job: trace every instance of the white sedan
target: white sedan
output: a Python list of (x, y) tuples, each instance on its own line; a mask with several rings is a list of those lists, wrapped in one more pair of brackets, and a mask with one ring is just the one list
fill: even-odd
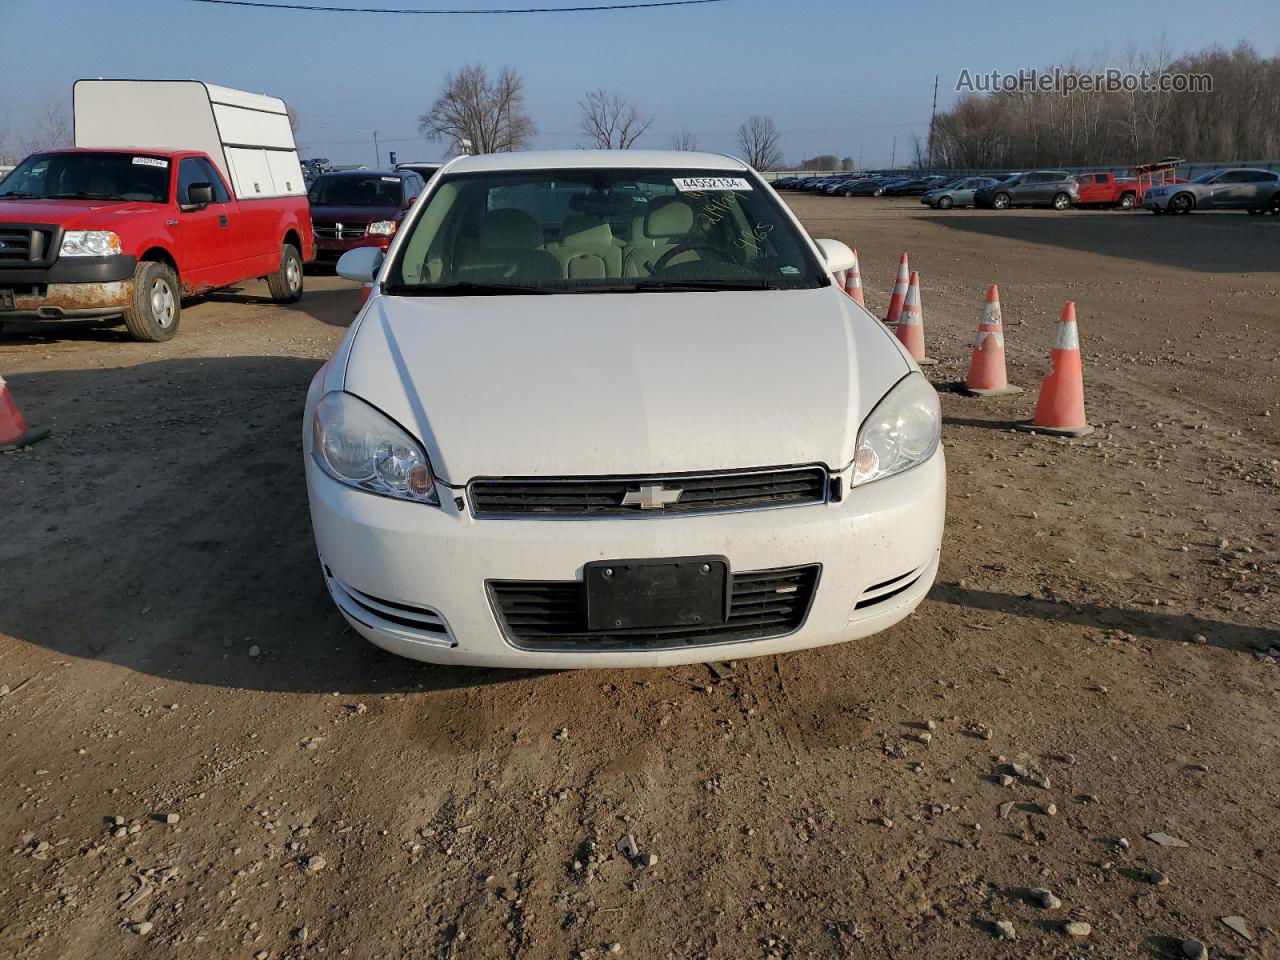
[(407, 217), (387, 252), (365, 247), (343, 255), (338, 273), (373, 285), (369, 299), (308, 393), (303, 434), (308, 493), (323, 575), (336, 605), (355, 630), (385, 650), (423, 661), (505, 667), (654, 666), (768, 654), (865, 637), (901, 621), (920, 603), (936, 577), (944, 518), (945, 473), (937, 395), (893, 335), (832, 280), (853, 263), (848, 246), (813, 240), (755, 171), (728, 157), (693, 153), (572, 151), (462, 157), (447, 164)]

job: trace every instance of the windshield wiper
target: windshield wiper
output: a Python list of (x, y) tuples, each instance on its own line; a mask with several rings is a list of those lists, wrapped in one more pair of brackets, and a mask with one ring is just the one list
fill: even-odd
[(633, 288), (641, 292), (654, 290), (673, 291), (735, 291), (758, 290), (779, 290), (783, 288), (764, 279), (732, 281), (661, 280), (649, 279), (637, 281)]
[(113, 200), (125, 201), (129, 199), (122, 196), (111, 194), (93, 193), (81, 191), (72, 193), (62, 193), (49, 195), (48, 199), (90, 199)]
[(32, 198), (36, 198), (36, 195), (28, 192), (16, 191), (11, 191), (0, 195), (0, 199)]
[(555, 293), (555, 290), (528, 286), (471, 282), (453, 282), (442, 284), (394, 284), (386, 286), (386, 294), (394, 296), (489, 296), (512, 295), (541, 295)]

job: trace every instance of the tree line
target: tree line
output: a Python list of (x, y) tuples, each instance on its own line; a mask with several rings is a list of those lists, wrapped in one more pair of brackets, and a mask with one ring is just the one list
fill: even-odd
[[(1134, 164), (1176, 155), (1194, 161), (1227, 163), (1280, 158), (1280, 57), (1261, 57), (1252, 46), (1244, 42), (1232, 50), (1210, 48), (1174, 58), (1162, 47), (1144, 52), (1130, 48), (1120, 69), (1129, 72), (1208, 74), (1213, 84), (1210, 92), (1074, 92), (1066, 97), (1057, 92), (1001, 92), (965, 95), (951, 109), (937, 114), (927, 139), (916, 138), (915, 163), (924, 168), (1003, 168)], [(1062, 72), (1093, 73), (1103, 68), (1063, 64)]]
[[(538, 127), (526, 107), (522, 77), (508, 66), (491, 79), (485, 66), (472, 63), (447, 76), (439, 95), (418, 119), (419, 130), (426, 138), (444, 142), (453, 152), (477, 154), (521, 150), (532, 146)], [(630, 149), (650, 130), (656, 118), (622, 95), (602, 88), (587, 92), (579, 103), (579, 128), (586, 147), (601, 149)], [(737, 140), (744, 159), (757, 169), (768, 170), (781, 165), (780, 131), (771, 117), (754, 114), (737, 127)], [(686, 126), (671, 135), (666, 145), (673, 150), (693, 151), (698, 149), (698, 136)]]

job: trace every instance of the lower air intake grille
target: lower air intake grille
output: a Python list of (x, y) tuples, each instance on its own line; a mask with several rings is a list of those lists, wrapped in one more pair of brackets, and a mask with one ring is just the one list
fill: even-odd
[(508, 637), (521, 648), (558, 651), (573, 650), (664, 649), (691, 647), (783, 636), (796, 630), (804, 623), (815, 593), (821, 567), (814, 565), (732, 574), (729, 617), (723, 624), (590, 632), (587, 628), (584, 589), (582, 581), (490, 581), (487, 585), (496, 614)]

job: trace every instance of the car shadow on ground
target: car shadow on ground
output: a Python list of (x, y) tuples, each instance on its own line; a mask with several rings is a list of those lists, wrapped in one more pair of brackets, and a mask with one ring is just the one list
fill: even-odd
[(349, 326), (360, 307), (359, 285), (349, 281), (332, 279), (322, 286), (312, 284), (307, 287), (302, 297), (297, 303), (287, 304), (276, 303), (265, 293), (265, 289), (234, 287), (211, 292), (191, 301), (188, 306), (194, 307), (202, 303), (264, 307), (294, 312), (301, 312), (326, 325), (341, 327)]
[(151, 675), (190, 683), (274, 691), (368, 693), (445, 689), (519, 680), (522, 672), (436, 667), (394, 657), (375, 648), (347, 627), (324, 588), (310, 528), (301, 450), (303, 403), (319, 361), (281, 356), (164, 360), (130, 367), (30, 373), (9, 377), (9, 386), (54, 435), (21, 453), (0, 456), (0, 482), (5, 490), (0, 547), (0, 634), (55, 651), (61, 656), (99, 660)]
[(959, 214), (925, 214), (931, 222), (962, 232), (982, 234), (1025, 243), (1063, 247), (1099, 255), (1209, 273), (1266, 272), (1280, 271), (1280, 259), (1276, 255), (1276, 246), (1280, 241), (1280, 219), (1229, 212), (1174, 217), (1152, 215), (1148, 213), (1076, 212), (1066, 214), (1015, 212), (966, 211)]
[(1059, 602), (999, 592), (962, 587), (957, 584), (938, 581), (929, 594), (930, 599), (953, 605), (1015, 616), (1103, 629), (1112, 629), (1166, 641), (1191, 642), (1200, 634), (1211, 645), (1238, 652), (1252, 652), (1280, 646), (1280, 629), (1214, 620), (1186, 613), (1162, 613), (1074, 601)]

